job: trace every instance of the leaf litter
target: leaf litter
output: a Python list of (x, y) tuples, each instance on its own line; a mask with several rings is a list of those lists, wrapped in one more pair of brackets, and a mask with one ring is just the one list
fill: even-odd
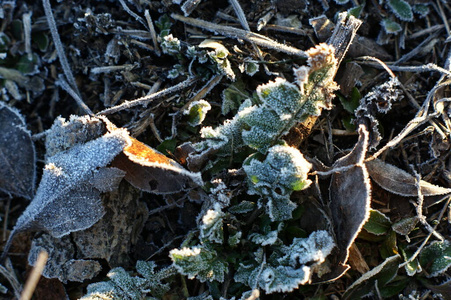
[[(293, 211), (293, 220), (288, 220), (290, 233), (282, 226), (265, 227), (268, 240), (259, 239), (257, 244), (265, 246), (267, 250), (281, 242), (287, 244), (287, 240), (298, 241), (298, 237), (306, 237), (310, 232), (301, 232), (310, 226), (293, 226), (297, 219), (302, 218), (302, 210), (315, 206), (323, 213), (331, 228), (322, 228), (333, 234), (335, 246), (323, 265), (315, 265), (315, 269), (321, 269), (317, 273), (321, 281), (339, 278), (352, 264), (347, 258), (360, 250), (360, 260), (366, 260), (372, 269), (357, 280), (351, 269), (347, 278), (336, 280), (337, 286), (323, 285), (315, 292), (324, 296), (332, 293), (349, 299), (374, 294), (381, 298), (407, 295), (411, 299), (421, 294), (434, 293), (434, 297), (438, 297), (449, 290), (449, 283), (440, 281), (449, 276), (448, 266), (449, 236), (445, 232), (443, 223), (447, 217), (445, 213), (449, 200), (439, 213), (437, 206), (422, 210), (423, 203), (422, 198), (430, 198), (437, 197), (443, 200), (449, 197), (449, 184), (444, 176), (449, 169), (449, 154), (447, 154), (447, 140), (450, 130), (448, 101), (446, 97), (448, 90), (446, 78), (450, 73), (437, 67), (446, 57), (446, 50), (436, 48), (442, 42), (437, 38), (422, 42), (417, 39), (422, 36), (421, 30), (410, 37), (410, 33), (421, 27), (420, 21), (410, 19), (418, 17), (411, 13), (419, 11), (417, 5), (402, 1), (380, 1), (380, 7), (373, 7), (376, 11), (387, 8), (396, 12), (396, 17), (382, 20), (378, 41), (381, 45), (376, 46), (374, 38), (366, 38), (365, 27), (351, 47), (360, 44), (360, 48), (349, 52), (348, 59), (352, 60), (355, 55), (368, 55), (369, 50), (375, 50), (376, 55), (387, 60), (393, 60), (388, 53), (396, 53), (397, 65), (388, 65), (392, 70), (400, 73), (399, 78), (394, 77), (370, 91), (370, 86), (381, 81), (379, 77), (368, 79), (369, 68), (379, 68), (373, 65), (368, 65), (363, 68), (363, 75), (352, 79), (353, 83), (347, 89), (358, 89), (362, 97), (358, 114), (351, 110), (343, 111), (339, 103), (334, 101), (335, 106), (327, 118), (321, 115), (315, 125), (316, 118), (308, 125), (309, 129), (307, 134), (299, 140), (299, 148), (308, 161), (312, 153), (328, 152), (332, 166), (324, 173), (330, 175), (330, 185), (322, 176), (305, 191), (294, 193), (290, 201), (296, 200), (297, 209)], [(180, 164), (131, 137), (124, 131), (123, 135), (115, 132), (124, 130), (111, 125), (102, 117), (71, 117), (69, 122), (57, 118), (54, 127), (46, 132), (47, 140), (46, 144), (45, 165), (38, 190), (34, 193), (33, 181), (24, 188), (16, 186), (19, 182), (12, 180), (8, 173), (2, 178), (7, 178), (9, 185), (5, 188), (1, 186), (2, 191), (10, 195), (33, 199), (29, 207), (19, 219), (11, 237), (24, 230), (41, 230), (48, 232), (34, 239), (34, 245), (30, 255), (30, 263), (34, 262), (34, 257), (40, 247), (45, 248), (49, 251), (64, 256), (64, 259), (54, 258), (49, 261), (49, 269), (44, 272), (45, 276), (58, 278), (63, 281), (82, 281), (95, 276), (99, 270), (97, 259), (105, 259), (111, 267), (120, 267), (129, 268), (135, 259), (126, 256), (133, 254), (137, 255), (145, 249), (143, 245), (158, 244), (157, 238), (162, 237), (162, 247), (156, 253), (164, 253), (170, 247), (177, 247), (176, 226), (178, 217), (166, 209), (180, 206), (184, 203), (183, 213), (188, 215), (185, 192), (198, 192), (199, 186), (203, 186), (202, 193), (207, 194), (204, 201), (208, 202), (210, 182), (204, 185), (200, 174), (188, 171)], [(172, 117), (172, 123), (165, 120), (167, 115), (165, 111), (171, 109), (176, 111), (191, 100), (183, 99), (198, 82), (192, 71), (199, 75), (197, 61), (193, 61), (185, 71), (181, 63), (179, 70), (189, 75), (187, 79), (179, 78), (170, 82), (166, 77), (164, 83), (169, 85), (162, 91), (142, 97), (136, 101), (125, 101), (117, 107), (110, 107), (111, 103), (121, 101), (122, 94), (136, 98), (136, 95), (146, 95), (151, 89), (157, 75), (166, 74), (166, 67), (161, 65), (163, 59), (152, 60), (151, 58), (168, 55), (159, 51), (159, 39), (164, 40), (164, 32), (171, 33), (174, 39), (180, 39), (181, 50), (171, 58), (183, 63), (183, 49), (188, 45), (195, 47), (198, 43), (186, 35), (184, 40), (180, 29), (166, 25), (172, 22), (154, 18), (168, 7), (170, 0), (159, 4), (155, 7), (142, 4), (120, 1), (119, 10), (126, 12), (119, 17), (113, 12), (103, 13), (91, 12), (86, 15), (84, 10), (76, 7), (70, 8), (64, 16), (59, 15), (61, 11), (57, 9), (52, 10), (48, 1), (44, 1), (48, 23), (52, 25), (51, 35), (57, 47), (59, 57), (68, 83), (60, 78), (58, 86), (62, 88), (72, 96), (85, 113), (92, 115), (88, 106), (84, 105), (83, 101), (89, 102), (89, 106), (102, 111), (98, 114), (118, 114), (112, 118), (123, 124), (129, 117), (140, 124), (146, 124), (145, 115), (152, 113), (152, 131), (161, 143), (160, 133), (168, 134), (174, 143), (183, 142), (196, 142), (197, 131), (193, 128), (203, 122), (208, 126), (220, 124), (223, 119), (215, 119), (218, 115), (220, 88), (226, 88), (230, 83), (225, 78), (205, 98), (205, 105), (211, 107), (211, 111), (197, 122), (187, 125), (176, 117)], [(181, 7), (182, 11), (194, 18), (183, 17), (177, 13), (179, 1), (173, 1), (170, 11), (174, 20), (184, 21), (186, 33), (200, 33), (201, 28), (234, 38), (238, 37), (247, 41), (241, 44), (234, 43), (231, 39), (220, 40), (224, 53), (227, 52), (227, 68), (233, 72), (238, 82), (245, 82), (242, 93), (244, 99), (238, 98), (225, 112), (234, 113), (244, 101), (255, 101), (251, 95), (255, 87), (274, 79), (267, 76), (262, 80), (263, 73), (258, 68), (252, 80), (246, 77), (245, 73), (239, 74), (236, 67), (249, 62), (256, 65), (263, 64), (266, 75), (275, 69), (289, 82), (293, 81), (291, 75), (283, 65), (299, 67), (305, 54), (303, 46), (311, 42), (304, 36), (296, 36), (296, 43), (287, 32), (309, 32), (310, 27), (289, 30), (281, 25), (275, 25), (275, 19), (270, 20), (278, 8), (280, 14), (284, 5), (282, 0), (267, 6), (262, 2), (263, 7), (271, 11), (260, 14), (253, 2), (241, 3), (234, 1), (228, 11), (235, 11), (244, 30), (218, 24), (216, 20), (223, 18), (229, 22), (235, 22), (234, 18), (226, 14), (227, 10), (223, 10), (221, 3), (213, 11), (219, 10), (219, 14), (213, 18), (204, 8), (212, 4), (206, 0), (201, 6), (193, 5), (188, 11), (187, 6), (194, 1), (186, 1)], [(100, 291), (113, 291), (125, 298), (124, 290), (139, 296), (144, 292), (136, 288), (148, 278), (147, 273), (142, 273), (142, 263), (138, 272), (142, 277), (129, 275), (122, 269), (113, 269), (108, 275), (112, 281), (88, 289), (92, 297)], [(259, 286), (271, 291), (281, 290), (269, 283), (280, 282), (285, 273), (273, 266), (278, 252), (254, 253), (261, 264), (260, 271), (256, 268), (253, 276), (260, 279)], [(239, 229), (243, 226), (234, 217), (233, 209), (222, 215), (221, 220), (214, 223), (213, 236), (218, 232), (224, 233), (223, 239), (211, 238), (214, 243), (224, 242), (229, 233), (235, 242), (229, 244), (226, 255), (234, 251), (235, 245), (248, 243)], [(248, 204), (242, 214), (254, 221), (259, 210), (254, 209), (258, 206), (254, 195), (245, 195), (242, 191), (246, 184), (243, 177), (236, 176), (243, 182), (230, 184), (237, 178), (222, 175), (227, 181), (227, 201), (232, 201), (235, 207), (240, 206), (235, 201), (239, 198)], [(382, 251), (374, 250), (375, 240), (382, 241), (382, 250), (388, 242), (389, 237), (395, 237), (392, 251), (400, 251), (406, 247), (412, 252), (418, 249), (418, 258), (410, 264), (418, 263), (417, 272), (404, 274), (401, 261), (409, 259), (397, 255), (389, 257)], [(226, 174), (239, 174), (240, 170), (233, 170), (244, 156), (237, 152), (227, 161), (216, 161), (213, 153), (199, 170), (204, 178), (208, 178), (220, 169)], [(96, 40), (100, 50), (104, 39), (114, 38), (108, 45), (111, 57), (104, 60), (85, 58), (74, 54), (82, 44), (90, 45), (90, 41)], [(356, 142), (345, 136), (335, 135), (340, 134), (356, 135), (349, 132), (349, 127), (343, 128), (340, 121), (343, 114), (349, 119), (354, 119), (356, 125), (363, 123), (367, 125), (358, 131), (359, 139), (354, 149), (347, 155), (337, 160), (332, 149), (347, 148)], [(63, 28), (56, 25), (53, 14), (71, 24), (66, 18), (71, 12), (80, 13), (75, 26), (77, 33), (71, 37), (76, 41), (82, 36), (83, 44), (65, 40), (65, 37), (58, 34)], [(3, 91), (0, 106), (9, 95), (17, 102), (11, 102), (12, 106), (25, 107), (33, 103), (24, 103), (25, 95), (20, 83), (6, 82)], [(219, 294), (217, 282), (205, 285), (196, 281), (198, 288), (190, 289), (191, 294), (183, 293), (184, 297), (196, 295), (196, 292), (209, 290), (203, 297), (217, 298), (224, 295), (233, 296), (226, 285), (220, 286), (223, 290)], [(86, 85), (87, 90), (78, 91), (77, 84), (81, 70), (100, 70), (100, 68), (111, 68), (111, 73), (95, 73), (97, 82)], [(379, 216), (391, 216), (382, 222), (368, 223), (367, 230), (360, 231), (369, 213), (370, 200), (373, 209), (380, 209)], [(449, 13), (449, 6), (441, 2), (436, 2), (437, 10), (429, 15), (437, 24), (446, 19), (445, 14)], [(413, 67), (404, 65), (417, 58), (426, 61), (431, 58), (427, 54), (433, 47), (435, 51), (434, 61), (439, 63), (432, 68), (428, 65)], [(15, 163), (16, 172), (24, 172), (22, 178), (34, 178), (35, 159), (31, 160), (28, 152), (28, 168), (21, 168), (19, 163)], [(396, 210), (399, 206), (389, 206), (396, 201), (410, 201), (413, 197), (417, 200), (413, 202), (414, 214), (405, 210), (400, 215)], [(432, 89), (438, 76), (426, 76), (420, 81), (414, 76), (407, 80), (405, 78), (417, 72), (438, 72), (444, 75)], [(314, 205), (301, 205), (306, 198), (304, 193), (310, 193), (314, 187), (319, 191), (313, 196), (322, 201)], [(158, 216), (148, 216), (147, 205), (160, 205), (162, 200), (167, 202), (166, 206), (151, 210), (158, 212)], [(399, 21), (403, 25), (398, 28), (407, 28), (392, 35), (387, 33), (387, 24), (397, 25)], [(163, 295), (155, 292), (163, 285), (158, 280), (151, 284), (154, 291), (144, 291), (145, 296)], [(284, 58), (278, 51), (283, 51), (289, 55), (301, 57), (290, 61), (278, 62), (273, 64), (273, 60)], [(13, 135), (26, 136), (27, 147), (33, 147), (30, 134), (23, 130), (15, 130)], [(277, 43), (275, 38), (266, 36), (276, 28), (278, 38), (282, 33), (286, 44)], [(399, 43), (383, 44), (396, 38), (402, 47), (417, 47), (410, 53), (399, 48), (393, 51)], [(25, 42), (26, 52), (31, 52), (28, 22), (25, 29)], [(327, 37), (319, 37), (325, 33), (319, 31), (321, 26), (316, 26), (314, 20), (310, 20), (318, 37), (324, 42)], [(21, 145), (16, 148), (6, 147), (15, 155), (13, 161), (17, 161), (17, 153), (23, 155)], [(259, 28), (265, 30), (258, 34), (252, 33), (253, 23), (247, 21), (259, 21)], [(338, 7), (345, 8), (328, 1), (323, 1), (323, 5), (336, 12)], [(228, 282), (233, 279), (224, 270), (216, 275)], [(117, 70), (126, 70), (118, 72), (113, 70), (115, 65), (105, 66), (101, 63), (116, 64), (120, 61), (126, 61), (123, 67), (118, 65)], [(165, 285), (163, 291), (176, 298), (181, 296)], [(40, 64), (35, 70), (33, 79), (43, 79), (45, 75), (39, 73)], [(0, 13), (13, 15), (13, 11), (0, 5)], [(123, 28), (118, 28), (115, 18), (130, 18), (127, 22), (120, 21)], [(421, 132), (427, 122), (431, 126), (428, 130), (434, 132), (430, 141), (427, 129)], [(148, 234), (160, 231), (173, 231), (173, 234), (159, 235)], [(148, 106), (147, 114), (139, 114), (140, 106)], [(354, 7), (348, 14), (360, 14), (363, 8), (358, 9)], [(97, 96), (102, 88), (104, 93), (99, 96), (106, 106), (103, 108)], [(32, 127), (21, 119), (19, 128)], [(87, 159), (72, 169), (71, 162)], [(433, 230), (438, 241), (428, 242)], [(430, 91), (422, 106), (415, 101), (421, 101), (428, 90)], [(410, 174), (397, 166), (411, 166)], [(64, 219), (60, 222), (53, 217), (61, 212)], [(148, 274), (153, 274), (155, 265), (150, 262)], [(0, 117), (1, 128), (11, 128), (12, 121), (4, 126)], [(369, 13), (365, 11), (363, 17), (365, 26), (368, 19)], [(373, 245), (373, 252), (368, 252), (368, 239)], [(263, 57), (256, 44), (265, 47)], [(238, 261), (233, 258), (226, 262), (231, 266)], [(410, 119), (416, 109), (418, 114), (410, 122), (404, 121)], [(323, 201), (321, 195), (329, 194), (329, 201)], [(33, 92), (30, 99), (35, 101), (39, 94)], [(66, 42), (69, 46), (66, 52), (60, 50)], [(389, 134), (399, 133), (394, 139), (387, 138)], [(385, 191), (384, 197), (380, 197), (379, 186)], [(94, 91), (95, 97), (87, 97), (88, 91)], [(13, 49), (7, 55), (14, 55), (20, 52)], [(321, 10), (319, 2), (310, 5)], [(97, 155), (103, 158), (94, 162), (92, 158)], [(142, 232), (147, 232), (147, 239), (144, 243)], [(338, 290), (342, 291), (345, 283), (348, 287), (344, 294)], [(302, 292), (294, 292), (302, 295), (308, 287), (302, 287)], [(187, 246), (193, 241), (188, 238), (184, 242)], [(170, 95), (174, 95), (163, 102), (159, 100)], [(406, 110), (406, 96), (411, 107)], [(140, 191), (151, 192), (158, 195), (148, 195)], [(424, 228), (430, 233), (424, 239)], [(143, 152), (147, 154), (143, 157), (134, 151)], [(142, 42), (152, 39), (153, 45)], [(399, 52), (408, 53), (399, 59)], [(78, 207), (75, 201), (79, 204), (88, 203), (83, 207)], [(170, 198), (165, 194), (177, 192)], [(446, 25), (441, 25), (437, 30), (443, 30)], [(388, 120), (399, 112), (399, 117)], [(379, 144), (384, 144), (388, 139), (388, 143), (378, 149)], [(438, 259), (429, 261), (431, 255)], [(251, 295), (249, 290), (241, 295)], [(30, 21), (30, 14), (23, 18)], [(307, 283), (308, 275), (301, 282)], [(105, 84), (99, 90), (99, 82)], [(212, 261), (216, 261), (218, 257), (210, 257)], [(68, 115), (75, 112), (69, 108)], [(162, 31), (157, 36), (156, 28)], [(363, 273), (368, 267), (359, 269)], [(296, 282), (290, 289), (298, 287)], [(279, 20), (285, 16), (276, 15)], [(215, 19), (215, 22), (201, 21)], [(332, 21), (323, 16), (322, 20)], [(193, 30), (190, 25), (200, 28)], [(203, 218), (199, 214), (198, 223)], [(208, 239), (204, 231), (203, 239)], [(346, 279), (355, 280), (353, 284)], [(321, 175), (321, 171), (317, 170), (316, 174)], [(158, 80), (157, 89), (162, 80)], [(258, 237), (265, 237), (264, 232)], [(308, 18), (302, 21), (307, 24)], [(58, 274), (58, 266), (62, 266)], [(3, 129), (0, 137), (5, 134)], [(124, 177), (128, 182), (121, 181)], [(208, 36), (202, 36), (203, 41)], [(366, 64), (356, 60), (361, 65)], [(25, 114), (28, 120), (30, 114)], [(307, 137), (311, 132), (313, 137)], [(373, 150), (379, 150), (372, 155)], [(187, 223), (179, 222), (182, 226)], [(149, 9), (153, 15), (151, 19)], [(373, 184), (371, 187), (369, 176)], [(221, 256), (221, 263), (225, 263)], [(153, 27), (154, 20), (157, 26)], [(141, 25), (147, 28), (142, 30)], [(135, 48), (138, 44), (141, 49)], [(71, 62), (74, 68), (70, 69)], [(413, 81), (416, 86), (410, 85)], [(108, 148), (111, 152), (105, 153)], [(42, 242), (43, 238), (49, 241)], [(139, 35), (139, 40), (134, 39)], [(434, 224), (433, 229), (429, 224)], [(272, 278), (275, 273), (277, 278)], [(294, 278), (294, 282), (300, 279)]]

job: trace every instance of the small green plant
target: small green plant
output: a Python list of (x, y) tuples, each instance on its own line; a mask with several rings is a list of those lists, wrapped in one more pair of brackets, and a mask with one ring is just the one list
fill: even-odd
[[(298, 205), (290, 199), (293, 192), (307, 188), (312, 183), (307, 177), (311, 167), (298, 149), (286, 145), (282, 138), (294, 125), (305, 120), (308, 116), (320, 114), (322, 108), (329, 108), (337, 86), (333, 79), (337, 66), (337, 61), (334, 56), (334, 48), (323, 43), (305, 52), (309, 55), (307, 65), (294, 70), (296, 83), (291, 83), (281, 77), (257, 87), (255, 97), (244, 101), (235, 116), (217, 128), (205, 127), (200, 131), (204, 140), (194, 145), (197, 150), (193, 157), (205, 155), (213, 151), (220, 157), (227, 157), (246, 148), (253, 153), (241, 163), (247, 178), (247, 194), (251, 196), (250, 201), (244, 201), (225, 196), (227, 187), (219, 178), (212, 181), (213, 187), (210, 191), (210, 203), (206, 205), (198, 226), (199, 233), (197, 237), (187, 239), (180, 249), (174, 249), (169, 253), (175, 267), (183, 275), (213, 284), (224, 281), (228, 273), (233, 270), (235, 283), (245, 292), (261, 289), (268, 293), (292, 291), (300, 285), (309, 282), (314, 273), (321, 269), (320, 265), (331, 252), (335, 244), (330, 234), (324, 230), (312, 231), (310, 235), (294, 236), (284, 231)], [(246, 221), (251, 215), (259, 226), (253, 226)]]

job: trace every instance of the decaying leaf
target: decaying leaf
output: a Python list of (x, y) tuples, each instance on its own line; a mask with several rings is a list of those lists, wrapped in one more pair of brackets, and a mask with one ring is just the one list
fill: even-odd
[(172, 193), (184, 190), (197, 185), (203, 185), (200, 173), (194, 173), (186, 170), (176, 162), (157, 151), (134, 138), (130, 138), (133, 144), (124, 148), (124, 154), (118, 155), (112, 165), (126, 172), (125, 179), (134, 186), (144, 191), (160, 194)]
[(107, 172), (117, 174), (114, 176), (120, 176), (118, 170), (99, 171), (113, 160), (130, 142), (127, 131), (123, 129), (115, 129), (98, 138), (83, 144), (76, 144), (69, 149), (57, 153), (47, 159), (40, 184), (33, 200), (17, 221), (5, 248), (6, 253), (13, 237), (19, 232), (28, 230), (45, 231), (56, 237), (61, 237), (75, 231), (82, 230), (90, 227), (100, 219), (105, 213), (100, 200), (100, 191), (105, 190), (111, 190), (111, 186), (101, 186), (102, 181), (97, 179), (99, 172)]
[[(417, 185), (415, 177), (404, 171), (390, 164), (384, 162), (378, 159), (374, 159), (365, 163), (367, 167), (370, 176), (379, 186), (388, 191), (395, 194), (407, 197), (418, 197), (418, 192)], [(434, 185), (422, 180), (421, 179), (419, 185), (423, 196), (437, 196), (451, 194), (451, 189)]]
[(0, 191), (29, 199), (33, 197), (35, 185), (35, 151), (33, 142), (32, 142), (30, 133), (26, 128), (26, 124), (24, 119), (20, 113), (15, 109), (8, 106), (0, 101), (0, 166)]
[(330, 279), (337, 278), (343, 274), (349, 267), (346, 264), (349, 254), (349, 249), (369, 216), (370, 202), (370, 187), (368, 175), (363, 161), (368, 147), (368, 132), (364, 126), (360, 126), (359, 131), (359, 139), (353, 150), (347, 155), (336, 162), (333, 167), (336, 168), (355, 165), (352, 168), (332, 175), (330, 189), (330, 206), (335, 232), (338, 250), (337, 263), (337, 269), (332, 271)]
[(30, 265), (34, 265), (38, 256), (41, 251), (46, 251), (49, 256), (48, 260), (42, 274), (45, 278), (56, 278), (65, 283), (68, 281), (74, 281), (81, 282), (86, 279), (90, 279), (96, 276), (101, 269), (100, 265), (97, 261), (80, 259), (74, 259), (75, 253), (74, 247), (69, 237), (55, 238), (48, 234), (44, 234), (39, 237), (35, 238), (32, 243), (32, 247), (29, 254), (28, 260)]
[(102, 195), (102, 202), (106, 212), (104, 217), (91, 227), (85, 230), (74, 232), (71, 235), (76, 246), (78, 258), (88, 258), (105, 259), (111, 267), (123, 266), (129, 264), (128, 255), (131, 245), (136, 243), (137, 237), (141, 230), (148, 216), (148, 211), (146, 205), (142, 202), (138, 202), (139, 195), (139, 191), (127, 183), (123, 183), (113, 192)]

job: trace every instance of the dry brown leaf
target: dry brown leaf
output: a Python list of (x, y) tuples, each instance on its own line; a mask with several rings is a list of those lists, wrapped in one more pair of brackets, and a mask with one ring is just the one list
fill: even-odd
[[(365, 163), (367, 167), (371, 179), (384, 189), (395, 194), (407, 197), (418, 197), (418, 192), (416, 178), (403, 170), (392, 165), (384, 162), (378, 159), (374, 159)], [(451, 189), (434, 185), (422, 180), (421, 179), (419, 185), (423, 196), (438, 196), (451, 194)]]
[(360, 126), (359, 131), (359, 139), (354, 148), (349, 154), (339, 160), (334, 164), (333, 168), (352, 166), (351, 168), (344, 171), (332, 174), (330, 189), (330, 206), (338, 250), (337, 261), (335, 268), (328, 276), (330, 280), (340, 277), (350, 267), (346, 264), (349, 254), (349, 249), (369, 216), (370, 202), (370, 194), (371, 190), (368, 175), (364, 164), (363, 163), (368, 145), (368, 132), (364, 126)]
[(132, 144), (124, 149), (123, 154), (117, 156), (113, 163), (114, 166), (126, 172), (125, 179), (134, 186), (144, 191), (159, 194), (173, 193), (188, 189), (203, 184), (200, 173), (196, 173), (190, 172), (185, 169), (176, 162), (138, 140), (131, 138)]

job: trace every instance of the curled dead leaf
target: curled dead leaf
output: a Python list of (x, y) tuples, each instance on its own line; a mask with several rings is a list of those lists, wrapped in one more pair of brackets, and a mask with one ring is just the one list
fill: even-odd
[[(384, 162), (378, 159), (374, 159), (365, 163), (367, 167), (370, 176), (379, 186), (388, 191), (395, 194), (407, 197), (418, 197), (418, 192), (416, 178), (403, 170), (392, 165)], [(447, 195), (451, 194), (451, 189), (434, 185), (420, 179), (419, 185), (423, 196), (434, 196)]]
[(134, 186), (144, 191), (159, 194), (173, 193), (188, 189), (203, 184), (200, 173), (196, 173), (190, 172), (185, 169), (175, 161), (167, 157), (156, 150), (131, 137), (132, 144), (123, 149), (123, 154), (117, 156), (113, 162), (114, 166), (126, 172), (125, 179)]
[(343, 275), (350, 268), (347, 264), (350, 248), (369, 216), (371, 189), (367, 171), (363, 162), (365, 157), (368, 146), (368, 132), (362, 124), (359, 129), (359, 138), (354, 148), (349, 154), (338, 160), (333, 166), (333, 168), (352, 166), (344, 171), (334, 173), (331, 178), (330, 191), (329, 197), (330, 201), (330, 208), (335, 232), (337, 248), (338, 248), (334, 266), (331, 273), (327, 274), (322, 280), (333, 280)]

